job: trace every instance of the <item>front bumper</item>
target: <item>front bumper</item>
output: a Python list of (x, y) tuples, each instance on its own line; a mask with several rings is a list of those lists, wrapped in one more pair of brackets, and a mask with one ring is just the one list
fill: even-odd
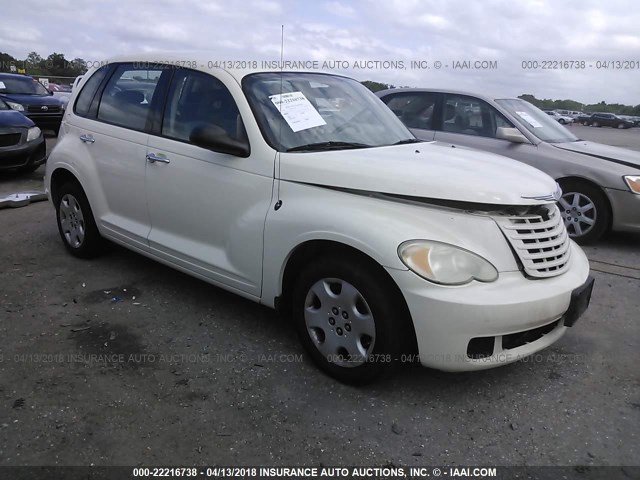
[[(492, 283), (473, 282), (465, 286), (445, 287), (431, 284), (409, 271), (387, 269), (403, 293), (412, 317), (418, 345), (420, 362), (425, 366), (447, 371), (481, 370), (513, 362), (547, 347), (559, 339), (567, 329), (562, 318), (569, 307), (573, 291), (584, 284), (589, 275), (589, 265), (586, 257), (580, 248), (572, 242), (571, 265), (567, 272), (556, 277), (534, 280), (528, 279), (520, 272), (501, 272), (498, 280)], [(492, 337), (492, 354), (483, 358), (472, 358), (468, 354), (472, 339)], [(543, 331), (541, 336), (521, 345), (515, 339), (522, 336), (514, 334), (533, 330), (536, 335)]]
[(640, 195), (629, 191), (605, 188), (605, 192), (611, 204), (613, 214), (612, 229), (618, 231), (640, 232)]
[(40, 138), (31, 142), (9, 147), (0, 147), (0, 170), (11, 169), (40, 165), (46, 161), (46, 146), (44, 137), (40, 135)]

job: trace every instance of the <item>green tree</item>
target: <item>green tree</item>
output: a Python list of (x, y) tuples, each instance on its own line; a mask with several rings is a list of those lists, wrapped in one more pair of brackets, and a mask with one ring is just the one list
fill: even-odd
[(21, 63), (15, 58), (8, 53), (0, 52), (0, 72), (10, 72), (12, 64), (17, 68), (21, 68)]
[(68, 76), (74, 76), (83, 75), (87, 70), (87, 65), (85, 60), (81, 58), (74, 58), (69, 64), (67, 70), (69, 74)]
[(362, 82), (361, 83), (373, 92), (381, 91), (386, 89), (395, 88), (393, 85), (390, 85), (382, 83), (367, 80)]
[(54, 76), (66, 76), (66, 72), (68, 63), (63, 54), (57, 53), (54, 52), (48, 56), (45, 62), (46, 70), (49, 75)]

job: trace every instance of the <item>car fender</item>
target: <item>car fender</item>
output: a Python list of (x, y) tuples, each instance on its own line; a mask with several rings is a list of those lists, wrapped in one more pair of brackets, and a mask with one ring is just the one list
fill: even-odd
[(267, 215), (264, 238), (262, 303), (274, 307), (274, 299), (282, 293), (284, 274), (288, 260), (299, 246), (314, 240), (325, 240), (352, 247), (368, 256), (380, 265), (392, 269), (407, 269), (400, 259), (397, 250), (400, 244), (408, 240), (421, 239), (440, 241), (464, 248), (484, 257), (500, 271), (518, 271), (518, 266), (501, 232), (495, 222), (485, 215), (476, 215), (454, 209), (434, 206), (377, 195), (373, 192), (353, 192), (293, 182), (281, 182), (279, 196)]

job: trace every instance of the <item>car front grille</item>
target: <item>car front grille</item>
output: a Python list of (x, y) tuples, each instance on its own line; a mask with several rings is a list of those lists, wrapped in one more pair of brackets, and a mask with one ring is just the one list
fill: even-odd
[(57, 113), (61, 111), (61, 107), (57, 105), (28, 105), (26, 110), (30, 113)]
[(545, 278), (559, 275), (563, 273), (569, 268), (570, 252), (570, 240), (557, 205), (545, 205), (537, 207), (525, 214), (515, 215), (493, 216), (522, 264), (524, 271), (528, 276), (536, 278)]
[(6, 147), (13, 146), (19, 144), (19, 143), (21, 139), (21, 134), (19, 133), (11, 133), (7, 134), (0, 134), (0, 147)]

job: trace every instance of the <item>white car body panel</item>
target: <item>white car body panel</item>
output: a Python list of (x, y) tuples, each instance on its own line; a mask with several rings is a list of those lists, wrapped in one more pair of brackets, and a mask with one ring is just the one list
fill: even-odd
[[(432, 143), (422, 143), (366, 149), (308, 153), (302, 156), (298, 153), (281, 154), (280, 176), (284, 180), (354, 189), (365, 191), (374, 191), (422, 198), (453, 199), (457, 201), (504, 205), (533, 205), (541, 202), (525, 198), (552, 194), (557, 188), (555, 181), (535, 168), (496, 155)], [(479, 161), (483, 166), (482, 170), (476, 169)]]

